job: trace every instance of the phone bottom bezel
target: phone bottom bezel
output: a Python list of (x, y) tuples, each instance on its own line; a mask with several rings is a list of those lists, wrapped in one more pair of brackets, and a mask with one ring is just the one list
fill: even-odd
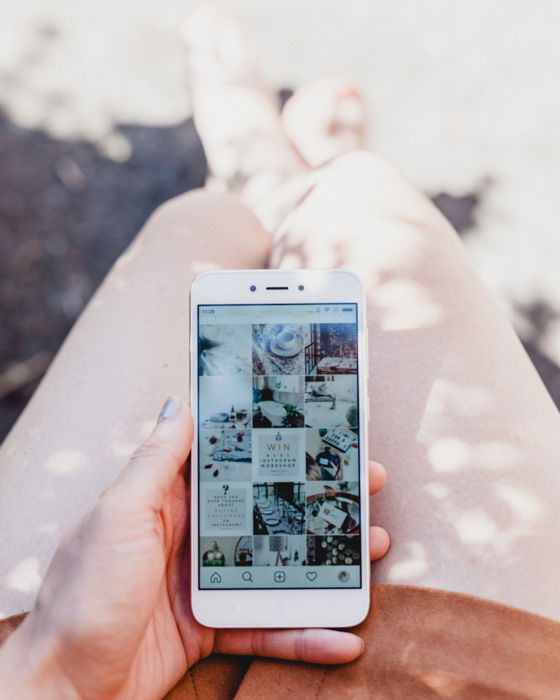
[(333, 628), (352, 627), (363, 621), (367, 615), (370, 603), (369, 581), (367, 586), (347, 590), (334, 588), (321, 589), (213, 590), (197, 590), (192, 597), (193, 612), (196, 619), (205, 626), (216, 628), (232, 627), (237, 628), (280, 628), (303, 627)]

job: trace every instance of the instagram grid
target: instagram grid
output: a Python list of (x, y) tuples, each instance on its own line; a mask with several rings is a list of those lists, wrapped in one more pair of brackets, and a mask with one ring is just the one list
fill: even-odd
[(200, 562), (202, 567), (235, 566), (248, 567), (356, 565), (360, 563), (360, 519), (357, 358), (357, 325), (342, 323), (249, 323), (237, 324), (200, 325), (198, 345), (199, 396)]

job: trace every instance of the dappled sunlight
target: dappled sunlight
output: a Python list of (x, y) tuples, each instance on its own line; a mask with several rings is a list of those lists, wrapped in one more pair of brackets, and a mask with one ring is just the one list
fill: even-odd
[[(290, 232), (289, 236), (290, 246), (294, 248), (290, 253), (292, 262), (296, 265), (295, 269), (300, 268), (310, 267), (314, 269), (335, 269), (342, 266), (339, 251), (326, 240), (320, 236), (306, 235), (308, 236), (301, 235), (296, 243), (295, 236)], [(282, 261), (282, 269), (287, 267)]]
[(300, 269), (304, 266), (302, 256), (294, 252), (290, 252), (283, 256), (279, 265), (279, 269), (285, 269), (289, 270), (294, 269)]
[(64, 475), (85, 470), (88, 466), (88, 460), (85, 453), (81, 450), (73, 449), (61, 449), (51, 454), (46, 461), (44, 466), (45, 470), (58, 475)]
[(543, 520), (549, 510), (545, 503), (527, 490), (510, 484), (496, 484), (493, 489), (497, 497), (509, 505), (515, 517), (526, 524)]
[[(112, 455), (118, 458), (119, 462), (123, 462), (132, 455), (139, 445), (143, 441), (150, 436), (155, 426), (155, 421), (153, 417), (143, 419), (139, 417), (132, 425), (122, 421), (118, 421), (113, 427), (109, 438), (106, 444)], [(160, 406), (154, 406), (152, 414), (155, 414)]]
[(431, 416), (445, 414), (451, 411), (457, 415), (478, 417), (491, 409), (494, 403), (494, 398), (492, 393), (488, 388), (476, 385), (461, 384), (446, 378), (436, 378), (432, 386), (429, 399), (429, 408)]
[(138, 442), (126, 441), (113, 441), (108, 444), (114, 456), (119, 457), (125, 458), (129, 457), (133, 453), (137, 446)]
[(447, 437), (430, 441), (432, 442), (428, 450), (428, 457), (434, 471), (440, 473), (447, 473), (459, 471), (463, 469), (469, 464), (472, 454), (472, 450), (464, 441), (454, 437)]
[(473, 447), (473, 467), (477, 469), (496, 470), (512, 470), (521, 467), (526, 461), (528, 456), (525, 448), (520, 444), (513, 444), (504, 440), (484, 441)]
[(380, 324), (382, 329), (388, 331), (394, 330), (415, 329), (435, 325), (444, 320), (445, 316), (441, 305), (436, 302), (430, 292), (423, 286), (410, 279), (393, 279), (371, 290), (368, 296), (383, 313)]
[(425, 546), (419, 542), (413, 541), (409, 541), (404, 546), (405, 553), (403, 558), (391, 565), (388, 572), (388, 581), (395, 583), (412, 582), (419, 578), (427, 572), (429, 567)]
[(37, 591), (42, 583), (42, 577), (39, 572), (39, 560), (35, 557), (29, 557), (23, 559), (14, 567), (9, 571), (5, 578), (5, 584), (7, 588), (17, 591), (27, 593), (33, 593)]
[(223, 267), (215, 262), (207, 261), (204, 262), (200, 261), (194, 261), (190, 263), (190, 268), (193, 274), (193, 275), (197, 275), (216, 270), (221, 269)]
[(418, 678), (427, 686), (435, 692), (439, 698), (458, 698), (465, 697), (464, 693), (468, 688), (468, 682), (466, 678), (460, 675), (447, 670), (437, 669), (418, 673)]
[(445, 499), (449, 497), (452, 493), (450, 487), (440, 482), (429, 482), (421, 487), (421, 490), (425, 493), (439, 500)]
[(494, 520), (481, 508), (477, 508), (468, 511), (456, 518), (454, 526), (460, 541), (467, 545), (473, 545), (486, 544), (490, 543), (497, 534), (498, 528)]

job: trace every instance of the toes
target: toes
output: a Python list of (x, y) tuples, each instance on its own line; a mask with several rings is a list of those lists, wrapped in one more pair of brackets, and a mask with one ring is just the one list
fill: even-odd
[(364, 102), (357, 88), (352, 84), (337, 78), (325, 78), (303, 86), (287, 101), (282, 113), (282, 119), (285, 131), (310, 166), (316, 166), (349, 150), (364, 147), (364, 138), (366, 115)]

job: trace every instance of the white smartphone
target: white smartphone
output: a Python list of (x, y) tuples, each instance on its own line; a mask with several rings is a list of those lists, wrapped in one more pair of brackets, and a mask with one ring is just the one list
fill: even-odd
[(191, 569), (192, 607), (196, 620), (209, 627), (346, 627), (362, 622), (369, 608), (369, 576), (367, 450), (367, 340), (363, 288), (357, 276), (343, 270), (312, 271), (251, 270), (210, 272), (196, 277), (191, 290), (191, 342), (190, 383), (195, 432), (191, 461), (192, 487)]

